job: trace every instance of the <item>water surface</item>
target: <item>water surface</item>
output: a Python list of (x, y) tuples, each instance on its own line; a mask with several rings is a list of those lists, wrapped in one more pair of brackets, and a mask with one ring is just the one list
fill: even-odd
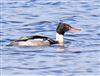
[[(99, 10), (100, 12), (99, 6), (100, 8), (99, 0), (1, 0), (0, 3), (1, 10), (0, 15), (0, 43), (0, 52), (1, 62), (0, 66), (1, 76), (99, 76), (100, 74), (100, 61), (99, 57), (100, 53), (100, 15)], [(8, 47), (7, 44), (9, 44), (11, 39), (17, 38), (21, 36), (42, 35), (48, 36), (51, 38), (55, 39), (55, 30), (57, 26), (57, 25), (61, 20), (75, 27), (81, 28), (81, 32), (67, 32), (64, 37), (65, 41), (65, 43), (64, 47), (59, 47), (56, 45), (40, 47), (34, 47), (28, 46), (29, 47), (22, 46), (24, 47), (18, 46)]]

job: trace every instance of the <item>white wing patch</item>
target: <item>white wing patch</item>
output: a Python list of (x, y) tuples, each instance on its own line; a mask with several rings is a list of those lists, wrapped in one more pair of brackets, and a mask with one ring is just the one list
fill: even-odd
[(41, 39), (37, 38), (39, 39), (34, 39), (34, 41), (44, 41), (44, 40), (40, 38)]

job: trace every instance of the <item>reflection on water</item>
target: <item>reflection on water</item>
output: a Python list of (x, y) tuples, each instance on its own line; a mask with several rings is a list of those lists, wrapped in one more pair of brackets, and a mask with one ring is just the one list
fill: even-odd
[[(100, 61), (99, 57), (100, 53), (100, 26), (99, 17), (100, 19), (99, 10), (99, 0), (76, 0), (78, 1), (72, 0), (47, 0), (49, 1), (41, 0), (2, 0), (0, 3), (1, 10), (0, 17), (0, 37), (0, 52), (1, 62), (0, 67), (1, 75), (4, 76), (99, 76), (100, 68), (99, 70), (100, 65)], [(10, 40), (17, 38), (21, 36), (42, 35), (48, 36), (49, 37), (55, 39), (55, 30), (57, 26), (58, 22), (60, 22), (61, 21), (65, 22), (75, 27), (81, 28), (82, 31), (78, 32), (67, 32), (64, 37), (65, 41), (65, 43), (63, 47), (62, 46), (54, 45), (41, 47), (23, 46), (13, 46), (11, 47), (6, 45), (10, 43)]]

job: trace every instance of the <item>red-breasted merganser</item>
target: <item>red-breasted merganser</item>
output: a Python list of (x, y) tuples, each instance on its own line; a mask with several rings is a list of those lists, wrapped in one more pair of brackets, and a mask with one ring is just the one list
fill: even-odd
[(45, 36), (37, 36), (39, 35), (31, 36), (21, 37), (12, 41), (9, 45), (14, 46), (44, 46), (48, 45), (55, 44), (63, 45), (64, 43), (64, 33), (67, 31), (79, 31), (81, 30), (70, 26), (69, 24), (63, 23), (59, 23), (56, 30), (56, 40), (54, 40)]

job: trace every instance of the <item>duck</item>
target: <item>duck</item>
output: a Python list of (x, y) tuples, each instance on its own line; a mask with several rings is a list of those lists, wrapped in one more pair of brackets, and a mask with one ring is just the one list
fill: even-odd
[(64, 36), (65, 32), (70, 31), (80, 31), (80, 29), (76, 28), (75, 28), (66, 23), (64, 23), (60, 22), (59, 24), (58, 22), (58, 25), (56, 29), (56, 39), (55, 40), (50, 38), (46, 36), (38, 35), (30, 36), (20, 37), (11, 41), (12, 42), (8, 45), (11, 46), (45, 46), (55, 44), (62, 45), (63, 47), (64, 43)]

